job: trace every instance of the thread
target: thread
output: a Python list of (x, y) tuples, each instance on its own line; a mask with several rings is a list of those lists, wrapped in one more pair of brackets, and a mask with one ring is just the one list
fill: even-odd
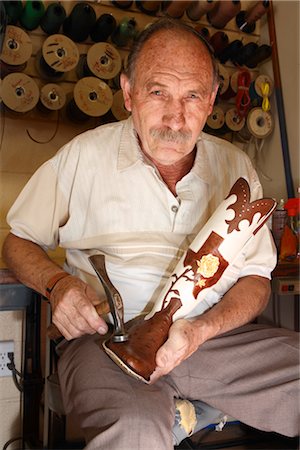
[(66, 12), (64, 8), (60, 2), (56, 2), (51, 4), (47, 7), (46, 11), (40, 22), (40, 26), (45, 33), (49, 35), (58, 33), (66, 17)]
[(67, 113), (70, 119), (74, 121), (84, 121), (92, 117), (99, 117), (105, 115), (111, 108), (113, 101), (113, 95), (111, 90), (105, 82), (95, 77), (85, 77), (78, 81), (74, 87), (73, 98), (67, 105)]
[(113, 103), (111, 109), (113, 116), (119, 121), (127, 119), (130, 115), (130, 112), (125, 108), (124, 101), (123, 93), (122, 89), (119, 89), (113, 96)]
[(111, 41), (116, 45), (120, 47), (123, 47), (129, 44), (130, 41), (135, 37), (136, 33), (136, 22), (134, 18), (130, 18), (124, 17), (117, 27), (113, 32), (111, 36)]
[(259, 107), (252, 109), (249, 113), (247, 117), (247, 126), (251, 135), (259, 139), (264, 139), (272, 133), (274, 126), (274, 122), (272, 116), (269, 112), (264, 111)]
[(114, 0), (112, 0), (112, 4), (117, 7), (121, 9), (128, 9), (132, 6), (133, 2), (134, 1), (118, 0), (120, 1)]
[(226, 111), (225, 118), (225, 122), (228, 128), (232, 131), (237, 132), (241, 131), (244, 127), (245, 123), (246, 122), (245, 117), (241, 117), (239, 113), (235, 107), (233, 107)]
[(238, 89), (237, 90), (236, 100), (235, 101), (236, 107), (239, 117), (245, 117), (249, 109), (251, 104), (251, 100), (249, 94), (249, 88), (251, 81), (251, 75), (249, 71), (247, 70), (241, 70), (238, 75), (237, 84)]
[(197, 24), (194, 28), (194, 30), (200, 34), (206, 41), (209, 41), (210, 39), (210, 33), (207, 27), (203, 27), (203, 25), (199, 24)]
[(38, 102), (39, 98), (39, 89), (34, 79), (24, 73), (16, 72), (8, 75), (4, 78), (1, 86), (2, 92), (2, 100), (5, 106), (10, 110), (19, 113), (25, 113), (32, 110)]
[(61, 110), (64, 106), (66, 102), (66, 95), (62, 87), (57, 84), (50, 83), (43, 86), (40, 91), (40, 100), (38, 104), (39, 109), (44, 112), (48, 112)]
[[(32, 43), (30, 38), (26, 32), (22, 28), (11, 25), (7, 25), (1, 54), (0, 57), (1, 61), (7, 65), (7, 66), (11, 66), (11, 71), (17, 71), (18, 68), (22, 67), (26, 67), (27, 62), (31, 56), (32, 52)], [(2, 77), (3, 79), (3, 73), (1, 73)]]
[(207, 17), (208, 22), (215, 28), (220, 29), (224, 28), (230, 20), (234, 18), (237, 15), (241, 8), (241, 3), (239, 0), (225, 1), (222, 0), (217, 2), (215, 7), (212, 10), (208, 12)]
[(79, 63), (77, 67), (77, 73), (79, 78), (92, 75), (102, 79), (107, 80), (112, 79), (118, 75), (121, 69), (122, 64), (122, 60), (120, 55), (116, 48), (108, 43), (103, 42), (92, 45), (88, 51), (87, 55), (81, 55)]
[(162, 2), (160, 1), (152, 1), (148, 0), (144, 1), (139, 0), (141, 1), (136, 1), (136, 6), (144, 13), (148, 15), (154, 16), (159, 12), (161, 5)]
[(215, 56), (218, 58), (218, 57), (227, 46), (229, 42), (229, 40), (228, 36), (225, 32), (221, 31), (218, 31), (212, 35), (209, 42), (212, 47), (214, 51)]
[(243, 46), (242, 42), (240, 40), (236, 39), (226, 46), (219, 54), (219, 59), (222, 64), (224, 64), (229, 60), (233, 61), (235, 60), (235, 56), (240, 52)]
[(53, 34), (46, 39), (43, 44), (42, 49), (37, 55), (36, 59), (37, 69), (41, 77), (50, 81), (61, 79), (65, 74), (75, 68), (78, 63), (79, 57), (78, 49), (75, 43), (70, 39), (68, 37), (61, 34)]
[(254, 42), (250, 42), (242, 47), (240, 51), (235, 55), (234, 59), (234, 63), (240, 66), (246, 65), (246, 63), (256, 51), (258, 49), (258, 45)]
[(242, 32), (249, 33), (253, 33), (256, 27), (256, 23), (268, 10), (270, 1), (259, 1), (246, 11), (240, 11), (236, 17), (236, 23), (238, 27)]
[(190, 4), (186, 10), (186, 14), (189, 19), (193, 21), (197, 21), (203, 16), (213, 9), (216, 3), (212, 0), (206, 0), (204, 1), (194, 1)]
[(97, 20), (91, 31), (90, 35), (92, 40), (95, 42), (102, 42), (106, 41), (116, 28), (117, 24), (116, 20), (112, 14), (109, 14), (105, 13), (100, 16)]
[(271, 46), (266, 44), (264, 44), (260, 46), (250, 55), (248, 57), (245, 61), (245, 65), (250, 68), (254, 68), (260, 63), (271, 57), (272, 51)]
[(45, 7), (42, 1), (40, 1), (34, 0), (36, 1), (27, 0), (21, 14), (20, 18), (20, 22), (21, 24), (26, 30), (31, 31), (37, 28), (45, 12)]
[(192, 2), (193, 1), (188, 1), (184, 0), (184, 1), (177, 0), (175, 1), (169, 1), (163, 4), (163, 12), (168, 16), (176, 19), (180, 19), (183, 15), (185, 11), (189, 6)]
[(228, 90), (230, 77), (227, 68), (220, 64), (219, 63), (218, 67), (220, 82), (219, 86), (218, 95), (220, 96), (226, 92)]
[(7, 17), (7, 24), (10, 25), (16, 25), (20, 18), (23, 10), (23, 5), (21, 0), (16, 0), (12, 1), (5, 1), (3, 2), (5, 10)]
[(204, 131), (213, 134), (222, 134), (227, 133), (228, 129), (225, 123), (225, 115), (223, 109), (219, 106), (214, 105), (212, 113), (208, 116), (204, 129)]
[(82, 42), (87, 39), (91, 32), (96, 22), (96, 14), (93, 8), (86, 2), (80, 2), (75, 5), (72, 10), (70, 15), (66, 18), (63, 24), (63, 30), (66, 35), (75, 42)]

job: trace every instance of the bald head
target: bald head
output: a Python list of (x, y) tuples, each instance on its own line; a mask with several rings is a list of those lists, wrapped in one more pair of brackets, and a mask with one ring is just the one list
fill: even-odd
[[(191, 27), (179, 21), (167, 18), (164, 18), (152, 24), (141, 33), (138, 39), (134, 44), (128, 57), (127, 66), (124, 72), (132, 83), (136, 75), (137, 68), (148, 59), (149, 63), (152, 65), (159, 59), (162, 64), (164, 55), (172, 56), (174, 66), (179, 64), (184, 65), (188, 63), (193, 65), (193, 60), (200, 58), (206, 67), (211, 72), (212, 86), (212, 90), (219, 83), (218, 66), (210, 46), (204, 38)], [(187, 58), (186, 52), (192, 53), (193, 58)]]

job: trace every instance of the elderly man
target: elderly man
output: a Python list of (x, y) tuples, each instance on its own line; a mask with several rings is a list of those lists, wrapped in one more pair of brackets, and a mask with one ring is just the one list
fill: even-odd
[[(90, 449), (169, 449), (173, 448), (171, 431), (174, 421), (174, 398), (200, 399), (254, 427), (294, 437), (298, 431), (297, 379), (298, 375), (298, 340), (295, 332), (250, 324), (266, 307), (270, 293), (270, 275), (276, 263), (274, 244), (265, 225), (242, 254), (236, 269), (234, 284), (216, 305), (200, 316), (175, 322), (170, 328), (169, 337), (156, 354), (156, 368), (150, 384), (146, 385), (124, 373), (101, 349), (100, 343), (107, 332), (107, 318), (98, 316), (94, 306), (102, 300), (104, 294), (88, 261), (88, 256), (97, 253), (105, 254), (108, 275), (123, 297), (126, 321), (150, 310), (157, 293), (165, 283), (178, 259), (239, 177), (247, 178), (253, 200), (262, 196), (261, 187), (257, 176), (245, 154), (229, 143), (201, 132), (211, 111), (219, 87), (216, 66), (208, 47), (194, 30), (180, 23), (164, 19), (145, 29), (128, 57), (128, 66), (121, 78), (125, 104), (132, 116), (126, 121), (102, 126), (76, 137), (40, 168), (19, 196), (8, 215), (11, 231), (4, 245), (4, 258), (21, 281), (49, 298), (52, 308), (53, 320), (67, 341), (58, 367), (66, 409), (76, 414)], [(44, 250), (60, 246), (67, 251), (64, 270), (49, 259)]]

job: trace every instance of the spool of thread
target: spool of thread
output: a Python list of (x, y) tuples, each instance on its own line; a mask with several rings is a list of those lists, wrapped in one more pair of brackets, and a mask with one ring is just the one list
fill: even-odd
[(49, 35), (58, 33), (63, 23), (66, 18), (66, 12), (60, 1), (51, 4), (47, 7), (46, 11), (40, 22), (40, 26), (45, 33)]
[(7, 25), (2, 50), (0, 55), (1, 67), (1, 76), (2, 78), (10, 73), (15, 72), (22, 72), (26, 67), (27, 63), (30, 58), (32, 54), (32, 44), (31, 40), (29, 36), (22, 28), (11, 25)]
[[(221, 66), (222, 68), (223, 73), (222, 73), (221, 77), (226, 77), (226, 83), (223, 85), (221, 90), (219, 90), (218, 95), (221, 100), (226, 101), (236, 96), (236, 91), (234, 91), (231, 85), (231, 77), (228, 72), (227, 69), (224, 68), (224, 66)], [(224, 70), (226, 71), (224, 74)]]
[(223, 94), (228, 90), (230, 79), (229, 73), (226, 67), (220, 64), (218, 64), (218, 68), (220, 81), (218, 95), (222, 95)]
[(246, 120), (245, 117), (241, 117), (238, 113), (237, 109), (234, 107), (227, 110), (225, 116), (225, 122), (227, 126), (231, 131), (238, 132), (242, 130), (244, 128)]
[(175, 1), (168, 1), (164, 3), (163, 4), (163, 10), (164, 14), (175, 19), (180, 19), (183, 15), (185, 11), (189, 6), (192, 2), (193, 1), (188, 1), (184, 0), (184, 1), (177, 0)]
[(236, 17), (236, 24), (240, 30), (246, 33), (253, 33), (256, 27), (256, 23), (268, 10), (270, 1), (263, 0), (265, 1), (259, 1), (256, 3), (246, 11), (243, 10), (238, 13)]
[(211, 114), (208, 116), (205, 127), (204, 126), (204, 131), (210, 134), (219, 134), (217, 135), (225, 134), (228, 130), (228, 129), (225, 123), (225, 115), (223, 109), (219, 106), (215, 105)]
[(44, 112), (48, 112), (61, 110), (64, 106), (66, 102), (66, 95), (63, 89), (59, 84), (50, 83), (43, 86), (40, 91), (40, 100), (38, 104), (39, 109)]
[(79, 53), (76, 44), (70, 39), (68, 37), (61, 34), (55, 34), (48, 37), (44, 42), (42, 48), (42, 52), (39, 52), (36, 59), (37, 65), (37, 69), (41, 77), (49, 81), (60, 80), (68, 72), (74, 69), (78, 63), (79, 59)]
[(207, 27), (203, 27), (201, 24), (197, 24), (194, 29), (208, 42), (209, 42), (210, 38), (210, 33)]
[(240, 72), (240, 70), (238, 70), (231, 74), (230, 81), (230, 86), (234, 93), (236, 94), (238, 91), (238, 79)]
[(23, 73), (16, 72), (8, 75), (3, 79), (2, 86), (2, 99), (5, 106), (10, 110), (19, 113), (25, 113), (32, 110), (37, 104), (39, 99), (39, 89), (35, 81), (29, 76)]
[(274, 122), (272, 116), (270, 112), (264, 111), (259, 107), (251, 109), (247, 117), (247, 126), (250, 133), (255, 137), (259, 139), (264, 139), (269, 136), (272, 132), (274, 127)]
[(100, 16), (97, 20), (91, 31), (90, 35), (92, 40), (95, 42), (105, 42), (113, 32), (116, 28), (117, 24), (116, 20), (112, 14), (109, 14), (105, 13)]
[(271, 46), (266, 44), (264, 44), (260, 46), (246, 59), (245, 64), (248, 68), (253, 68), (257, 67), (257, 65), (265, 61), (271, 57), (272, 51)]
[(257, 50), (258, 49), (258, 45), (254, 42), (250, 42), (242, 47), (240, 51), (235, 55), (234, 60), (234, 64), (238, 64), (240, 66), (246, 65), (247, 62), (253, 55)]
[(136, 22), (134, 18), (129, 18), (125, 17), (116, 28), (113, 32), (111, 36), (111, 41), (116, 45), (120, 47), (123, 47), (129, 44), (129, 43), (135, 36), (137, 31), (136, 30)]
[(74, 96), (67, 106), (67, 113), (70, 119), (76, 121), (83, 121), (93, 117), (99, 117), (105, 115), (111, 108), (113, 101), (113, 95), (109, 86), (103, 81), (95, 77), (85, 77), (77, 82), (74, 88)]
[(101, 42), (102, 43), (97, 43), (91, 46), (86, 56), (84, 55), (81, 56), (81, 62), (82, 63), (78, 64), (77, 71), (79, 78), (90, 75), (106, 80), (112, 79), (118, 75), (121, 69), (122, 64), (122, 60), (120, 55), (116, 48), (109, 43)]
[(251, 106), (253, 107), (257, 107), (262, 105), (262, 96), (258, 94), (256, 90), (255, 89), (255, 81), (252, 81), (249, 88), (249, 93), (251, 101)]
[(117, 7), (121, 9), (128, 9), (132, 6), (133, 2), (134, 1), (118, 0), (120, 1), (114, 0), (112, 0), (112, 4)]
[(45, 12), (45, 7), (43, 1), (41, 1), (33, 0), (35, 1), (27, 0), (21, 14), (20, 18), (20, 22), (21, 24), (26, 30), (31, 31), (35, 29), (39, 26), (41, 20)]
[(235, 57), (242, 48), (243, 46), (242, 42), (240, 40), (236, 39), (229, 44), (221, 51), (219, 55), (219, 59), (222, 64), (224, 64), (229, 60), (234, 61)]
[(154, 16), (159, 12), (161, 5), (162, 2), (160, 1), (154, 1), (148, 0), (144, 1), (138, 0), (140, 1), (136, 1), (136, 6), (144, 13), (148, 15)]
[(219, 58), (218, 57), (227, 46), (229, 42), (229, 40), (228, 36), (225, 32), (221, 31), (217, 31), (219, 32), (214, 33), (210, 39), (210, 44), (214, 50), (215, 57)]
[(263, 98), (263, 94), (262, 90), (264, 85), (267, 83), (269, 87), (268, 94), (270, 96), (271, 96), (273, 91), (274, 85), (273, 81), (269, 76), (264, 74), (261, 74), (256, 77), (254, 81), (251, 82), (249, 90), (249, 94), (251, 99), (251, 103), (253, 107), (260, 106), (262, 105)]
[(237, 15), (241, 8), (241, 3), (239, 0), (225, 1), (222, 0), (217, 2), (216, 6), (213, 9), (207, 13), (207, 19), (210, 24), (215, 28), (220, 29), (224, 28), (230, 20), (234, 18)]
[(124, 101), (123, 92), (120, 88), (113, 96), (113, 103), (111, 109), (113, 116), (119, 121), (127, 119), (130, 115), (130, 112), (125, 108)]
[(66, 35), (75, 42), (82, 42), (87, 39), (91, 32), (96, 22), (96, 14), (93, 8), (86, 2), (78, 2), (73, 8), (70, 15), (66, 18), (63, 24), (63, 30)]
[(23, 10), (23, 5), (21, 0), (16, 0), (12, 1), (5, 1), (3, 2), (5, 10), (7, 17), (7, 24), (10, 25), (16, 25), (20, 18)]
[(189, 19), (193, 21), (197, 21), (203, 16), (213, 9), (216, 3), (212, 0), (202, 0), (204, 1), (198, 0), (200, 1), (194, 1), (190, 4), (186, 10), (186, 14)]

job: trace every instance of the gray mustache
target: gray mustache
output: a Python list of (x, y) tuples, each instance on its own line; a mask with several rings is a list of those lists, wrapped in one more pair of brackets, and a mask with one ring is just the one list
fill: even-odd
[(163, 128), (165, 129), (151, 129), (150, 132), (151, 137), (165, 141), (166, 141), (177, 143), (183, 143), (188, 141), (191, 137), (191, 132), (175, 131), (174, 130), (167, 128)]

